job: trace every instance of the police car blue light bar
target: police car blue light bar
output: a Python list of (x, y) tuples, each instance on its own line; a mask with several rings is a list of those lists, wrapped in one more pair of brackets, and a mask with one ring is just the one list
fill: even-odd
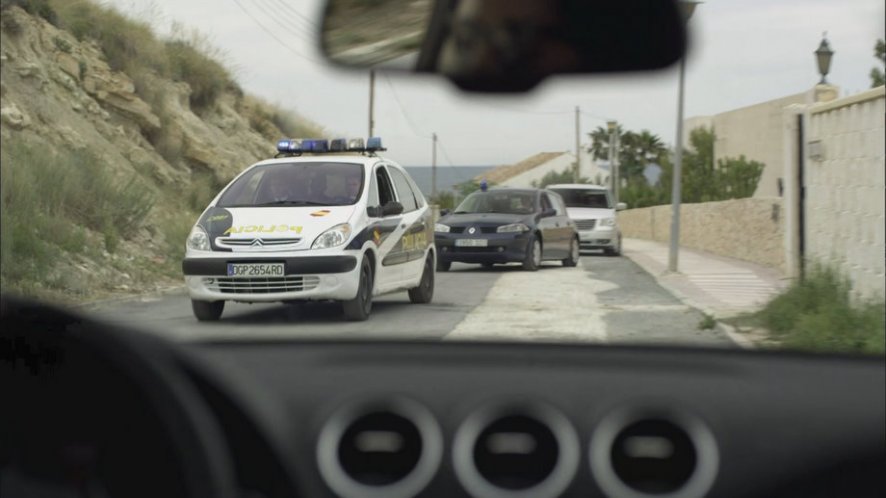
[(343, 138), (339, 138), (337, 139), (333, 139), (330, 143), (330, 149), (329, 147), (330, 152), (341, 152), (347, 150), (347, 139)]
[(289, 138), (277, 140), (277, 151), (281, 154), (294, 154), (311, 153), (315, 154), (322, 153), (336, 153), (351, 152), (370, 153), (378, 151), (385, 151), (380, 137), (370, 137), (366, 143), (362, 138), (349, 139), (343, 138), (338, 138), (330, 140), (324, 139), (301, 139)]
[(382, 146), (381, 137), (369, 137), (366, 148), (369, 151), (384, 150)]

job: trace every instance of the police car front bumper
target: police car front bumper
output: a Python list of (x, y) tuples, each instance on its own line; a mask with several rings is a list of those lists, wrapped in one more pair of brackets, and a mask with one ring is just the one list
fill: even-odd
[[(348, 300), (356, 297), (359, 279), (359, 268), (356, 255), (267, 257), (260, 258), (244, 256), (232, 257), (229, 253), (204, 257), (186, 257), (181, 264), (191, 299), (209, 301), (230, 300), (248, 302), (271, 302), (291, 300)], [(284, 262), (284, 275), (280, 277), (233, 277), (227, 275), (228, 263), (277, 263)]]

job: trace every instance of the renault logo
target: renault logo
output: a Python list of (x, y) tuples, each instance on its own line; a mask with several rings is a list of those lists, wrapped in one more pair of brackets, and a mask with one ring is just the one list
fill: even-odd
[(468, 229), (468, 233), (470, 234), (474, 234), (476, 232), (476, 228), (474, 227), (472, 227)]

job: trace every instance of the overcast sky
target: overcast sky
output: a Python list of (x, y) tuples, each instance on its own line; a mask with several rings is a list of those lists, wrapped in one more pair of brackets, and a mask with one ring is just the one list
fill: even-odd
[[(460, 92), (443, 79), (389, 72), (376, 78), (376, 133), (385, 139), (389, 157), (405, 165), (431, 164), (431, 132), (438, 133), (442, 150), (438, 153), (438, 165), (495, 165), (513, 163), (540, 151), (566, 151), (574, 149), (574, 107), (580, 105), (582, 137), (610, 117), (632, 130), (648, 129), (670, 144), (675, 142), (677, 67), (662, 71), (621, 76), (560, 78), (548, 81), (533, 92), (515, 97), (475, 97)], [(876, 64), (872, 49), (877, 38), (884, 38), (884, 0), (709, 0), (698, 7), (689, 24), (692, 45), (687, 60), (685, 116), (709, 115), (808, 90), (819, 78), (813, 54), (825, 30), (835, 53), (828, 80), (850, 94), (869, 88), (869, 72)], [(324, 66), (316, 45), (318, 17), (326, 0), (104, 0), (123, 11), (151, 21), (162, 34), (174, 20), (202, 32), (221, 50), (244, 90), (297, 112), (319, 123), (335, 136), (365, 136), (368, 131), (368, 75), (364, 72), (345, 71)]]

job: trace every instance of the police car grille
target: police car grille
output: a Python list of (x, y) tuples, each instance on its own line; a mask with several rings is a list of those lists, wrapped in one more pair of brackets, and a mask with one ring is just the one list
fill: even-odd
[(321, 280), (318, 276), (287, 276), (285, 277), (253, 278), (235, 278), (221, 277), (212, 279), (213, 283), (209, 285), (210, 289), (223, 293), (234, 294), (253, 294), (307, 291), (316, 288)]
[(594, 230), (596, 223), (596, 219), (591, 219), (589, 220), (576, 220), (575, 222), (579, 230)]
[(465, 231), (465, 227), (460, 227), (452, 226), (454, 227), (450, 227), (450, 232), (453, 233), (462, 233)]
[(295, 238), (243, 238), (219, 237), (215, 240), (219, 247), (232, 248), (236, 247), (240, 248), (249, 247), (263, 247), (279, 249), (288, 246), (293, 246), (299, 244), (303, 239), (299, 237)]

